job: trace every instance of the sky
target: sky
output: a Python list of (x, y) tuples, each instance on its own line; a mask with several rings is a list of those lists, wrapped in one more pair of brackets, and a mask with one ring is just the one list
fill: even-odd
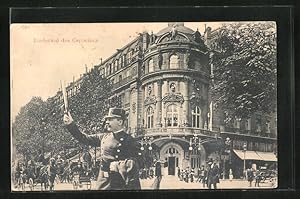
[[(155, 33), (168, 26), (167, 22), (159, 23), (66, 23), (54, 24), (56, 23), (46, 24), (12, 24), (10, 28), (10, 47), (11, 92), (11, 115), (13, 120), (20, 110), (21, 107), (25, 105), (35, 96), (40, 96), (44, 100), (55, 95), (60, 86), (60, 81), (72, 82), (73, 78), (78, 79), (85, 71), (87, 66), (89, 70), (95, 65), (99, 64), (101, 58), (104, 60), (116, 52), (116, 49), (121, 48), (137, 37), (139, 33), (146, 31)], [(184, 25), (196, 31), (198, 29), (201, 34), (204, 32), (205, 24), (213, 29), (219, 27), (221, 23), (215, 22), (185, 22)]]

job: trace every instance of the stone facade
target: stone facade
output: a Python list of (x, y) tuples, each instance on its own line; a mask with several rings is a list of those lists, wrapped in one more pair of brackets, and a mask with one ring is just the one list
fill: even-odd
[[(101, 74), (114, 82), (114, 92), (121, 97), (122, 106), (129, 114), (128, 126), (130, 133), (141, 141), (141, 147), (149, 154), (151, 159), (159, 159), (168, 163), (164, 174), (175, 175), (176, 167), (185, 168), (198, 168), (202, 165), (205, 165), (208, 158), (221, 159), (220, 151), (225, 137), (230, 137), (233, 141), (233, 147), (238, 150), (242, 142), (253, 142), (253, 146), (257, 143), (265, 143), (265, 149), (252, 147), (251, 150), (272, 151), (276, 143), (275, 117), (269, 117), (268, 124), (269, 133), (264, 136), (260, 135), (245, 134), (234, 131), (227, 132), (228, 128), (224, 126), (222, 111), (214, 109), (214, 104), (209, 95), (212, 67), (209, 63), (209, 50), (213, 33), (209, 27), (203, 36), (198, 32), (185, 27), (183, 23), (169, 23), (167, 27), (155, 34), (141, 33), (138, 37), (118, 51), (98, 66)], [(255, 118), (251, 118), (247, 129), (256, 127)], [(241, 121), (237, 121), (239, 126), (235, 129), (241, 129)], [(74, 89), (74, 85), (67, 91)]]

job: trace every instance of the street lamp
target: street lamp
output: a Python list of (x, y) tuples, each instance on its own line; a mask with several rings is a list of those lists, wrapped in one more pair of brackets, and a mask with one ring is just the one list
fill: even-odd
[(140, 140), (139, 144), (140, 142), (141, 146), (140, 148), (142, 152), (143, 150), (144, 152), (145, 148), (144, 146), (148, 146), (148, 150), (151, 151), (152, 151), (153, 147), (152, 149), (152, 142), (154, 138), (152, 137), (146, 137), (148, 136), (144, 137)]
[(230, 148), (231, 144), (231, 140), (228, 136), (225, 140), (224, 145), (225, 143), (224, 147), (223, 162), (223, 179), (225, 179), (226, 166), (225, 162), (226, 158), (225, 154), (226, 154), (230, 155), (231, 151)]
[(41, 127), (42, 142), (42, 149), (43, 159), (45, 156), (45, 135), (46, 125), (45, 118), (42, 117), (41, 119), (42, 129)]
[(243, 169), (244, 177), (246, 177), (246, 157), (247, 143), (244, 143), (243, 145), (244, 159), (244, 164)]
[(197, 134), (193, 134), (195, 135), (191, 138), (190, 137), (189, 150), (191, 151), (193, 150), (193, 146), (194, 144), (195, 148), (197, 148), (199, 152), (201, 149), (201, 139), (200, 137), (199, 139)]

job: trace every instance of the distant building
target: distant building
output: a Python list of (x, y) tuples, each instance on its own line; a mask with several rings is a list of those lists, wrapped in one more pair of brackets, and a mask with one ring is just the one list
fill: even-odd
[[(224, 139), (228, 137), (232, 140), (233, 148), (230, 158), (225, 159), (226, 168), (230, 167), (234, 170), (240, 169), (243, 162), (242, 149), (245, 142), (247, 143), (247, 150), (246, 154), (247, 166), (251, 163), (263, 164), (276, 161), (274, 151), (277, 143), (276, 114), (268, 116), (257, 114), (247, 120), (242, 120), (238, 118), (232, 126), (225, 126), (222, 111), (214, 109), (214, 105), (210, 97), (210, 79), (214, 68), (209, 63), (209, 56), (215, 34), (217, 30), (213, 31), (208, 27), (202, 36), (198, 30), (193, 30), (184, 26), (184, 23), (169, 23), (167, 27), (155, 34), (146, 32), (142, 33), (136, 38), (107, 59), (100, 63), (97, 67), (102, 75), (114, 82), (113, 92), (120, 97), (122, 106), (129, 114), (128, 124), (130, 133), (141, 140), (141, 149), (150, 156), (150, 160), (159, 159), (166, 162), (165, 174), (175, 175), (176, 167), (185, 168), (198, 168), (206, 163), (207, 159), (216, 159), (223, 161), (221, 152), (224, 143)], [(70, 84), (67, 89), (68, 96), (74, 95), (80, 90), (80, 79)], [(62, 103), (61, 91), (55, 97), (58, 103)]]

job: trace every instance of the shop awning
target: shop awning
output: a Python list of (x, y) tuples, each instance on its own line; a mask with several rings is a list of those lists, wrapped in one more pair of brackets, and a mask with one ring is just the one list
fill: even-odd
[(265, 161), (277, 161), (277, 158), (275, 154), (271, 152), (257, 152), (257, 153), (261, 158), (262, 159)]
[(246, 160), (264, 160), (255, 152), (257, 151), (251, 151), (247, 150), (245, 153), (245, 157), (244, 155), (244, 151), (242, 150), (233, 150), (238, 157), (243, 160), (245, 159)]

